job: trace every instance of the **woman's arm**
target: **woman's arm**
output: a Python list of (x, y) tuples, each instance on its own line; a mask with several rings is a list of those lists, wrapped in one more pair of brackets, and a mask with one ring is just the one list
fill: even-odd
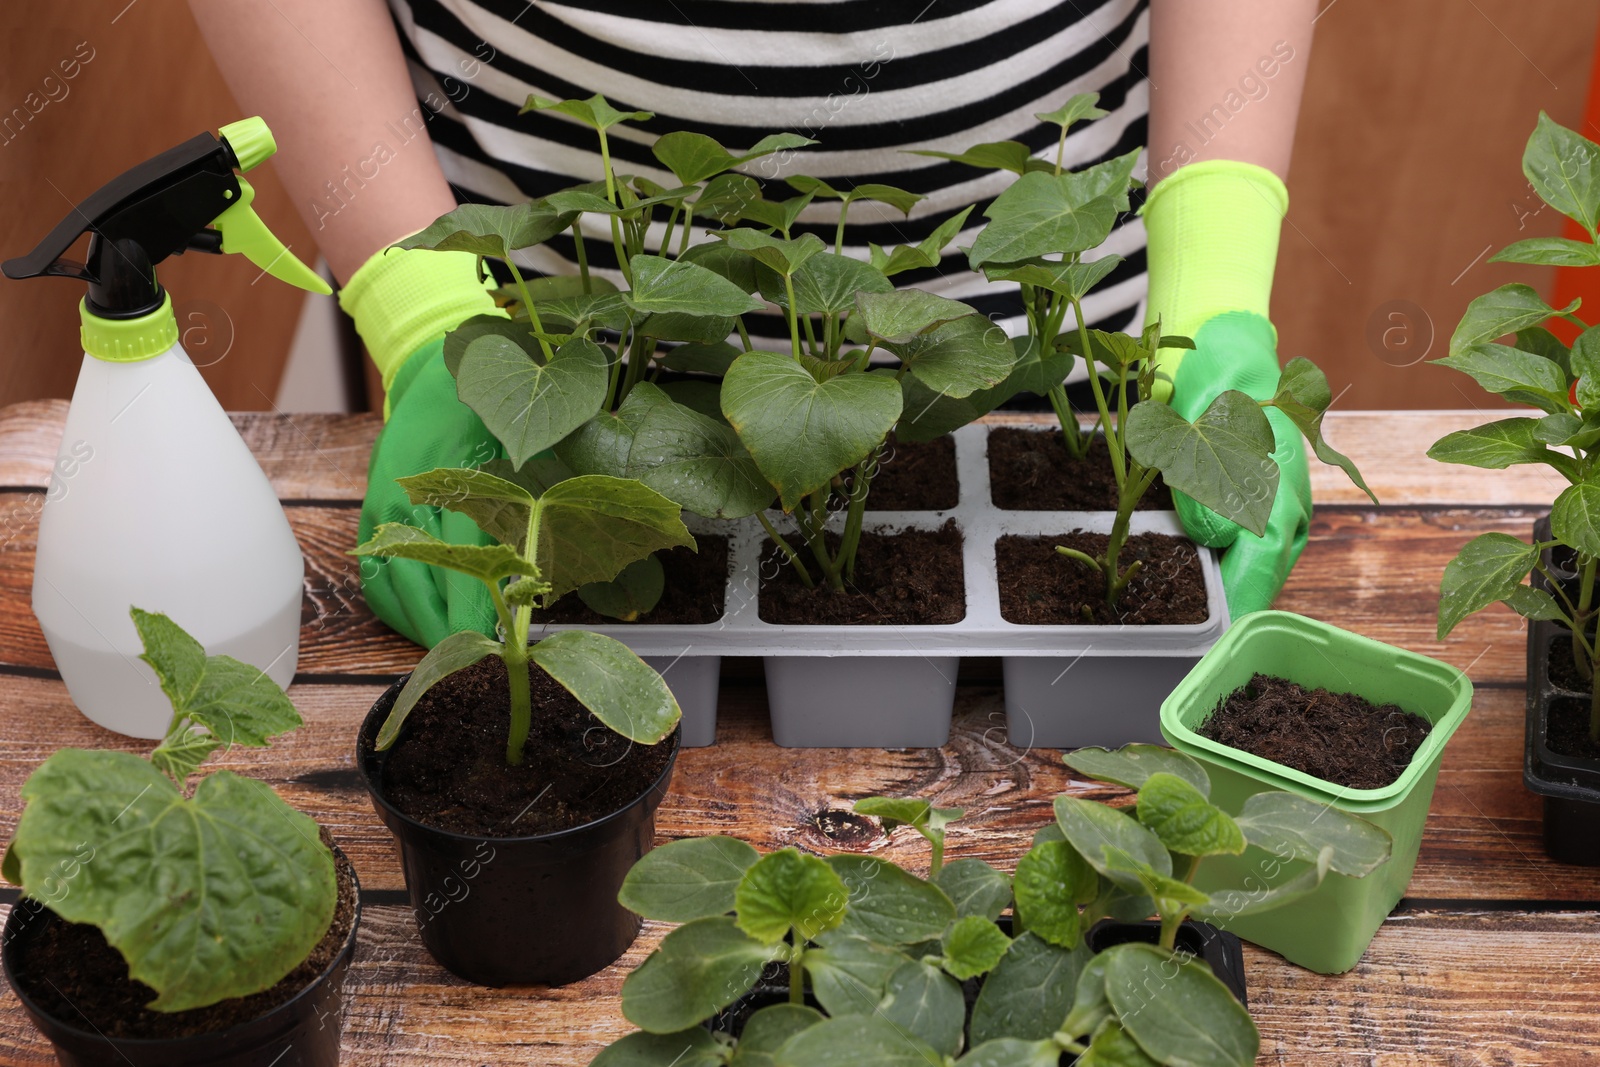
[(1255, 164), (1286, 178), (1310, 52), (1317, 0), (1230, 0), (1201, 3), (1190, 0), (1151, 0), (1151, 95), (1149, 181), (1152, 185), (1184, 164), (1209, 159), (1226, 159)]
[(204, 38), (245, 115), (260, 114), (274, 131), (280, 149), (274, 160), (278, 172), (341, 284), (377, 250), (422, 228), (456, 205), (425, 131), (432, 114), (417, 101), (389, 9), (382, 0), (190, 0)]

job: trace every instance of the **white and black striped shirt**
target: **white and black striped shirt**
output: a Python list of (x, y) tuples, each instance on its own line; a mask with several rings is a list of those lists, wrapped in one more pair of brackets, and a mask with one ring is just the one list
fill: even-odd
[[(613, 128), (608, 138), (616, 169), (672, 186), (678, 183), (649, 153), (655, 137), (674, 130), (696, 130), (737, 151), (769, 133), (788, 131), (815, 138), (818, 145), (741, 168), (761, 180), (808, 173), (840, 189), (877, 181), (926, 195), (907, 219), (887, 206), (864, 201), (852, 205), (844, 251), (864, 260), (869, 241), (885, 247), (917, 242), (967, 205), (980, 204), (938, 268), (899, 274), (895, 281), (967, 301), (1016, 333), (1025, 332), (1015, 285), (988, 282), (968, 269), (957, 247), (970, 245), (982, 224), (982, 210), (1015, 176), (905, 152), (922, 148), (959, 152), (976, 143), (1016, 139), (1053, 161), (1060, 128), (1035, 119), (1077, 92), (1098, 90), (1108, 117), (1075, 127), (1065, 145), (1068, 166), (1079, 167), (1120, 155), (1146, 142), (1148, 0), (585, 0), (581, 5), (537, 0), (391, 0), (434, 145), (450, 182), (464, 201), (512, 203), (600, 177), (602, 169), (595, 132), (552, 113), (517, 114), (530, 92), (558, 99), (603, 94), (621, 110), (653, 110), (654, 120)], [(1086, 318), (1107, 329), (1138, 328), (1146, 293), (1144, 227), (1130, 211), (1101, 248), (1126, 259), (1085, 301)], [(573, 239), (565, 234), (518, 260), (539, 273), (576, 273)], [(819, 201), (806, 208), (796, 229), (833, 242), (839, 204)], [(604, 220), (595, 219), (587, 250), (593, 269), (616, 267)], [(766, 182), (770, 199), (796, 195), (780, 181)], [(787, 337), (777, 318), (757, 335)]]

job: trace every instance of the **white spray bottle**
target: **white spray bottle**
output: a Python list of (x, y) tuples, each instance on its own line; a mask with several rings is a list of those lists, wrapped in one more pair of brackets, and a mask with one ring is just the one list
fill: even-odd
[[(154, 264), (187, 250), (243, 254), (265, 272), (302, 288), (327, 294), (328, 285), (286, 250), (250, 208), (255, 192), (234, 170), (248, 171), (276, 151), (263, 120), (253, 117), (191, 139), (115, 178), (84, 201), (29, 255), (2, 264), (7, 278), (65, 276), (89, 283), (80, 309), (85, 353), (40, 524), (32, 605), (70, 695), (87, 718), (115, 732), (141, 738), (162, 738), (170, 721), (170, 704), (149, 667), (138, 658), (142, 647), (129, 615), (130, 606), (168, 614), (213, 654), (229, 654), (287, 686), (296, 670), (304, 563), (289, 524), (264, 473), (180, 345), (171, 299), (156, 278)], [(62, 258), (85, 231), (90, 234), (86, 264)]]

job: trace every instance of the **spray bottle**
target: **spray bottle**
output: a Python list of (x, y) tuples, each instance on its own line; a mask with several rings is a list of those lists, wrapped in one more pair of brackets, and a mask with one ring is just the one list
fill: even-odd
[[(286, 686), (296, 670), (304, 563), (290, 526), (264, 473), (180, 345), (172, 304), (153, 266), (183, 251), (242, 254), (261, 270), (300, 288), (327, 294), (330, 287), (286, 249), (252, 210), (253, 188), (233, 172), (253, 169), (277, 149), (263, 120), (252, 117), (192, 139), (123, 173), (79, 204), (31, 253), (0, 265), (7, 278), (66, 277), (88, 283), (87, 296), (80, 304), (84, 356), (40, 523), (32, 606), (74, 703), (96, 724), (136, 738), (160, 738), (170, 719), (170, 706), (149, 667), (138, 659), (141, 644), (129, 616), (130, 605), (170, 615), (213, 654), (228, 654)], [(64, 258), (78, 237), (90, 234), (85, 264)]]

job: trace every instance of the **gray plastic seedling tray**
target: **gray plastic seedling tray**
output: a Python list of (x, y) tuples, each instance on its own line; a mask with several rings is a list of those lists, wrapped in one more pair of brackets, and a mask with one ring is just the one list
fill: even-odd
[[(871, 533), (934, 528), (953, 518), (963, 533), (964, 620), (947, 625), (784, 625), (760, 620), (758, 596), (767, 537), (755, 518), (731, 522), (690, 521), (695, 534), (729, 536), (730, 573), (723, 619), (704, 625), (615, 624), (593, 628), (621, 640), (662, 671), (683, 709), (684, 746), (714, 742), (718, 671), (722, 654), (764, 657), (774, 741), (789, 747), (932, 747), (947, 742), (960, 656), (1002, 657), (1009, 740), (1019, 747), (1074, 747), (1159, 739), (1159, 706), (1176, 683), (1226, 629), (1228, 616), (1215, 553), (1198, 549), (1210, 610), (1206, 622), (1190, 625), (1131, 626), (1019, 625), (1001, 619), (994, 542), (1003, 535), (1063, 535), (1074, 530), (1109, 532), (1111, 513), (1002, 511), (991, 504), (986, 445), (990, 426), (978, 423), (955, 432), (960, 498), (957, 507), (943, 511), (868, 512), (863, 528)], [(1138, 512), (1132, 519), (1132, 532), (1184, 533), (1174, 512)], [(769, 513), (780, 532), (793, 532), (792, 519)]]

